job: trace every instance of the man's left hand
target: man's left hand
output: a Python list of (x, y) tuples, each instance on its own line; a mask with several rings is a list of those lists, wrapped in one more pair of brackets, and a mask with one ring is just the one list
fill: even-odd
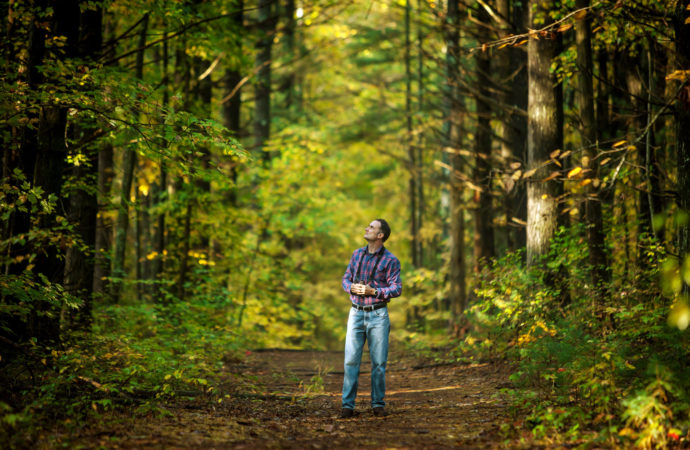
[(375, 296), (376, 292), (376, 289), (368, 285), (366, 285), (365, 288), (365, 295), (368, 296)]

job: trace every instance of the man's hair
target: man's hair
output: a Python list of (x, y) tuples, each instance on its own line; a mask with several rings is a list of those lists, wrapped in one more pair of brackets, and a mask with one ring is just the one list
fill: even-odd
[(391, 233), (391, 229), (387, 221), (383, 219), (377, 218), (379, 219), (374, 219), (380, 223), (380, 227), (381, 231), (384, 235), (382, 241), (384, 242), (387, 240)]

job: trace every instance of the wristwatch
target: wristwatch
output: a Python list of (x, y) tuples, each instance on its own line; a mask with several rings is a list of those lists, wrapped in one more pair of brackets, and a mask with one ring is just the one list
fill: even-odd
[(373, 296), (376, 297), (378, 297), (379, 292), (377, 288), (374, 288), (374, 292)]

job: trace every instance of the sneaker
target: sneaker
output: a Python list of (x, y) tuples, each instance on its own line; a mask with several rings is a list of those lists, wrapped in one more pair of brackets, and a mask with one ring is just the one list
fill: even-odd
[(349, 408), (342, 408), (340, 416), (340, 418), (346, 419), (348, 418), (352, 418), (354, 415), (354, 410)]
[(379, 417), (383, 417), (387, 416), (387, 414), (384, 408), (385, 407), (374, 407), (373, 410), (374, 416)]

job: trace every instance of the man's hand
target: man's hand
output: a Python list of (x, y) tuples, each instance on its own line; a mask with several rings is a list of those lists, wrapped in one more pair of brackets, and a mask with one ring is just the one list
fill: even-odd
[(354, 282), (351, 286), (351, 293), (355, 294), (356, 295), (365, 295), (367, 286), (363, 284), (355, 283)]
[(355, 283), (351, 285), (351, 293), (352, 293), (356, 295), (367, 296), (374, 296), (376, 292), (376, 290), (372, 287), (368, 285), (360, 284)]

